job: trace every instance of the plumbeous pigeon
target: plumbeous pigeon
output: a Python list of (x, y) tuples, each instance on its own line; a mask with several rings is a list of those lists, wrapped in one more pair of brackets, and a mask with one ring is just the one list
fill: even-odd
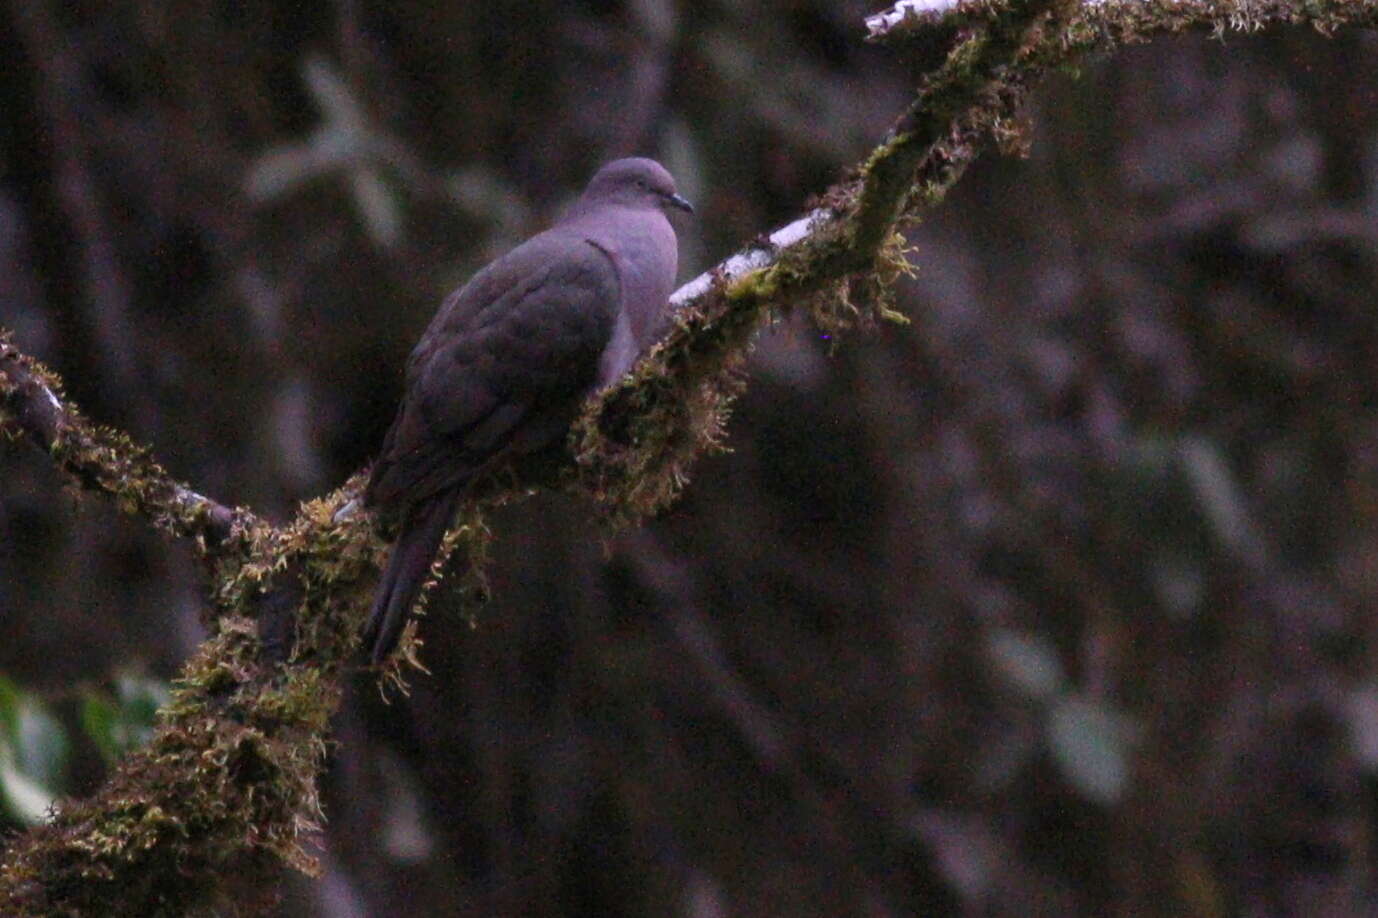
[(364, 503), (388, 518), (400, 519), (399, 535), (377, 590), (364, 640), (374, 662), (382, 662), (395, 646), (458, 505), (471, 483), (514, 460), (562, 446), (583, 398), (622, 376), (660, 332), (677, 267), (677, 238), (665, 214), (668, 208), (693, 211), (666, 170), (653, 160), (630, 157), (603, 166), (562, 220), (487, 265), (445, 300), (408, 359), (403, 399), (364, 492)]

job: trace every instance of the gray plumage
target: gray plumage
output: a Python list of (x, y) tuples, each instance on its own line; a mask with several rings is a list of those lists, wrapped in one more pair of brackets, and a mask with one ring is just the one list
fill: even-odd
[(504, 464), (561, 446), (584, 397), (621, 377), (660, 332), (677, 267), (677, 240), (665, 213), (668, 207), (691, 210), (662, 166), (647, 158), (616, 160), (598, 171), (578, 200), (559, 222), (489, 264), (445, 300), (408, 360), (404, 397), (364, 493), (365, 504), (401, 522), (398, 538), (378, 588), (363, 640), (377, 663), (394, 648), (456, 508), (471, 482)]

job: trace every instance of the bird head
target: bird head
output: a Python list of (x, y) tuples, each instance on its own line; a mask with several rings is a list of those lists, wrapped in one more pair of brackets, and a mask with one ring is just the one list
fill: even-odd
[(648, 206), (664, 209), (672, 208), (693, 214), (693, 206), (677, 192), (674, 179), (659, 163), (647, 158), (627, 158), (613, 161), (605, 165), (593, 176), (583, 195), (586, 201), (599, 203), (606, 202), (634, 206)]

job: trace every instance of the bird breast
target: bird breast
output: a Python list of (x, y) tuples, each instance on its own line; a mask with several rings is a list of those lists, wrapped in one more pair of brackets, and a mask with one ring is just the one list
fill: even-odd
[(668, 302), (677, 269), (676, 239), (670, 223), (658, 209), (628, 208), (613, 219), (592, 220), (585, 226), (585, 238), (606, 254), (611, 261), (619, 281), (620, 295), (612, 338), (600, 364), (600, 385), (609, 384), (629, 370), (639, 356), (664, 332), (668, 322)]

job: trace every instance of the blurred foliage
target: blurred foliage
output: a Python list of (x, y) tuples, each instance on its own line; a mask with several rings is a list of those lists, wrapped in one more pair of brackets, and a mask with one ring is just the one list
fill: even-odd
[(110, 765), (128, 753), (146, 744), (152, 735), (158, 708), (168, 702), (171, 698), (167, 685), (155, 680), (123, 674), (115, 679), (113, 695), (89, 691), (82, 696), (80, 708), (80, 722), (87, 736), (94, 742), (106, 764)]
[[(1028, 160), (982, 160), (911, 239), (921, 271), (898, 290), (912, 325), (839, 341), (793, 322), (763, 337), (724, 454), (702, 463), (682, 502), (646, 529), (601, 544), (585, 508), (548, 496), (498, 515), (492, 607), (473, 630), (434, 604), (412, 697), (384, 706), (367, 676), (342, 715), (326, 793), (325, 880), (291, 889), (282, 914), (845, 915), (1352, 915), (1373, 912), (1378, 831), (1378, 393), (1373, 292), (1378, 286), (1378, 62), (1373, 35), (1285, 34), (1162, 42), (1094, 62), (1037, 96)], [(394, 406), (407, 352), (442, 296), (497, 252), (544, 223), (603, 159), (640, 151), (670, 162), (701, 218), (683, 233), (685, 276), (787, 219), (880, 136), (911, 90), (913, 74), (859, 39), (869, 3), (815, 0), (534, 4), (121, 3), (13, 4), (0, 35), (0, 95), (0, 323), (59, 372), (89, 415), (126, 429), (198, 489), (273, 517), (344, 479), (375, 451)], [(27, 691), (9, 690), (4, 773), (35, 814), (57, 789), (91, 787), (107, 757), (137, 741), (151, 695), (121, 690), (81, 705), (85, 730), (49, 730), (38, 702), (140, 659), (165, 675), (198, 639), (199, 577), (184, 555), (98, 505), (64, 497), (45, 456), (0, 450), (0, 594), (9, 636), (0, 663)], [(57, 766), (57, 734), (69, 738), (71, 780)]]
[(19, 690), (10, 680), (0, 677), (0, 790), (8, 813), (17, 820), (30, 824), (41, 820), (56, 796), (56, 789), (64, 782), (69, 743), (63, 727), (40, 700)]
[(34, 693), (23, 690), (10, 679), (0, 675), (0, 795), (9, 816), (23, 825), (42, 821), (57, 795), (73, 791), (69, 767), (72, 749), (79, 730), (80, 740), (94, 744), (106, 766), (145, 744), (151, 736), (158, 707), (170, 700), (167, 684), (147, 677), (126, 674), (115, 677), (113, 693), (89, 688), (80, 692), (75, 716), (67, 717)]

